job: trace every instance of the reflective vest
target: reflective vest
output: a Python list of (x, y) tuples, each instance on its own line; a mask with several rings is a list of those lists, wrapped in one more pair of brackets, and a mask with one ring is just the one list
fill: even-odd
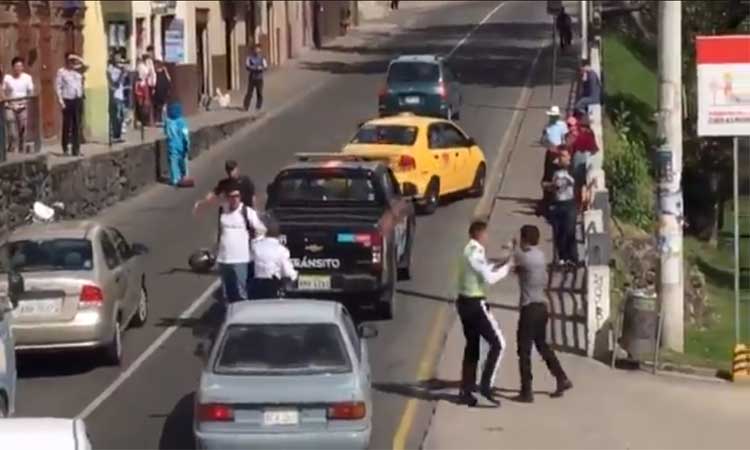
[(484, 250), (483, 246), (474, 240), (470, 240), (463, 251), (459, 262), (458, 279), (458, 292), (459, 296), (468, 297), (486, 297), (486, 284), (479, 273), (472, 268), (468, 260), (478, 251), (483, 256)]

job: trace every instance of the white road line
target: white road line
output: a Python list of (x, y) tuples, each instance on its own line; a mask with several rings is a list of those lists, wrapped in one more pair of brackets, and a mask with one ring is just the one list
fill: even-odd
[[(180, 325), (172, 325), (163, 332), (147, 349), (98, 396), (75, 417), (78, 419), (85, 419), (115, 393), (115, 391), (137, 371), (149, 357), (153, 355), (178, 329)], [(220, 280), (216, 279), (201, 296), (196, 299), (189, 307), (180, 314), (177, 320), (182, 320), (190, 318), (205, 302), (211, 298), (214, 292), (220, 286)]]
[(446, 56), (445, 59), (449, 59), (460, 47), (464, 45), (467, 40), (471, 37), (473, 33), (483, 25), (498, 11), (507, 4), (507, 2), (503, 2), (499, 4), (491, 11), (471, 30), (460, 40)]

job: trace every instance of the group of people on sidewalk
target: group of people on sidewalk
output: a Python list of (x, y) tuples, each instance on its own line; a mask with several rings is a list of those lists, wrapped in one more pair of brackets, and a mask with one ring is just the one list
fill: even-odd
[[(546, 257), (539, 248), (540, 230), (534, 225), (524, 225), (520, 230), (520, 246), (514, 240), (505, 247), (511, 251), (505, 262), (487, 259), (485, 248), (488, 240), (487, 222), (475, 221), (469, 227), (469, 241), (463, 251), (459, 267), (457, 309), (466, 341), (463, 358), (459, 397), (461, 402), (469, 406), (477, 406), (478, 400), (473, 393), (477, 391), (488, 400), (496, 405), (500, 403), (493, 389), (495, 375), (503, 355), (505, 344), (502, 332), (487, 303), (487, 287), (505, 278), (512, 272), (518, 276), (520, 291), (520, 313), (517, 331), (517, 352), (519, 359), (521, 389), (516, 401), (530, 403), (534, 401), (532, 386), (531, 351), (534, 345), (557, 381), (557, 387), (551, 396), (559, 397), (573, 386), (546, 340), (546, 329), (549, 318), (546, 291), (548, 277)], [(480, 357), (480, 342), (483, 338), (489, 346), (478, 388), (476, 384), (476, 374)]]
[(194, 214), (198, 214), (203, 208), (209, 205), (218, 206), (216, 253), (216, 259), (219, 269), (224, 299), (229, 302), (263, 298), (275, 298), (279, 296), (286, 280), (296, 280), (298, 275), (290, 259), (290, 252), (279, 240), (280, 232), (278, 223), (266, 215), (262, 217), (255, 208), (255, 188), (250, 178), (240, 174), (239, 167), (236, 161), (230, 160), (225, 163), (226, 178), (221, 179), (205, 198), (195, 203)]

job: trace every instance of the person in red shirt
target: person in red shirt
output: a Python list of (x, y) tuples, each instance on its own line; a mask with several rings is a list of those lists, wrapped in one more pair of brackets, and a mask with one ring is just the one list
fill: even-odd
[(599, 150), (593, 130), (590, 127), (590, 123), (588, 117), (584, 116), (579, 121), (575, 135), (570, 146), (570, 150), (573, 158), (573, 175), (576, 182), (576, 196), (579, 212), (583, 209), (586, 197), (584, 190), (586, 186), (586, 175), (592, 159), (594, 155), (598, 155)]

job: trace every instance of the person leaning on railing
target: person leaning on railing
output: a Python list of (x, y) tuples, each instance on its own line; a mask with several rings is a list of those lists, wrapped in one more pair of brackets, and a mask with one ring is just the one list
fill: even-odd
[(7, 100), (4, 105), (4, 111), (6, 120), (9, 139), (7, 143), (8, 152), (12, 151), (13, 145), (15, 142), (19, 153), (24, 152), (25, 138), (28, 122), (28, 116), (27, 112), (28, 102), (27, 98), (32, 96), (34, 92), (34, 86), (32, 77), (24, 71), (24, 60), (19, 57), (14, 57), (12, 61), (12, 72), (4, 76), (2, 82), (2, 90), (4, 96)]

